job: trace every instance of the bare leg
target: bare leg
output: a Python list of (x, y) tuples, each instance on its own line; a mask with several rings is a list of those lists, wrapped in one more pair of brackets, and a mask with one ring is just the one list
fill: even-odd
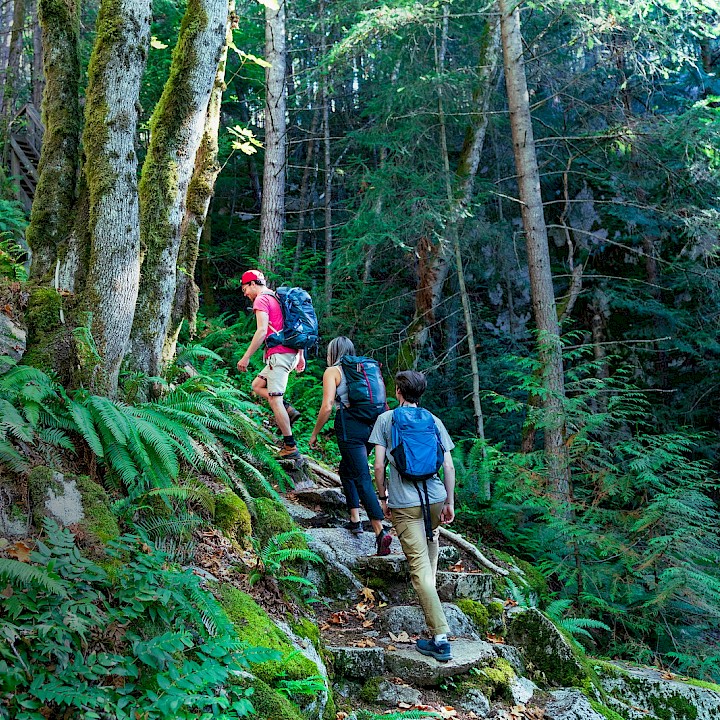
[(351, 508), (350, 511), (350, 521), (356, 523), (360, 521), (360, 515), (359, 508)]
[(275, 417), (275, 421), (283, 436), (288, 436), (292, 434), (289, 417), (283, 403), (283, 395), (268, 395), (268, 402)]
[(371, 520), (372, 527), (376, 535), (378, 535), (383, 529), (383, 525), (381, 520), (373, 520), (375, 519)]

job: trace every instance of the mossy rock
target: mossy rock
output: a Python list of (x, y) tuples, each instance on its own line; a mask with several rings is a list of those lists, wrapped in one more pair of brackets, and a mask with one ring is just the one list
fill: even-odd
[[(219, 588), (220, 601), (228, 616), (233, 623), (239, 639), (254, 647), (268, 648), (279, 652), (286, 658), (295, 651), (289, 639), (273, 622), (266, 612), (250, 596), (227, 583)], [(266, 682), (271, 682), (282, 673), (287, 679), (296, 680), (303, 679), (319, 673), (318, 668), (314, 663), (298, 653), (288, 660), (273, 660), (252, 664), (252, 673)]]
[(603, 704), (591, 698), (587, 698), (593, 710), (594, 710), (608, 720), (625, 720), (623, 717), (613, 710), (609, 708)]
[(94, 482), (87, 476), (77, 476), (75, 479), (82, 497), (85, 519), (82, 523), (83, 528), (94, 535), (104, 544), (120, 536), (120, 530), (117, 520), (110, 510), (110, 499), (106, 491), (99, 484)]
[(510, 663), (501, 658), (497, 658), (487, 665), (473, 669), (469, 678), (461, 683), (459, 690), (462, 694), (471, 688), (479, 689), (488, 699), (502, 700), (512, 700), (511, 685), (517, 676)]
[(367, 680), (360, 691), (359, 697), (364, 701), (370, 704), (376, 703), (378, 698), (380, 685), (385, 679), (381, 676), (375, 676)]
[(574, 646), (558, 629), (551, 621), (535, 608), (531, 608), (513, 617), (508, 629), (507, 639), (513, 644), (521, 648), (524, 656), (543, 677), (548, 684), (561, 687), (582, 686), (589, 676), (580, 657), (580, 653)]
[(231, 490), (227, 489), (215, 497), (215, 512), (214, 519), (215, 525), (219, 528), (229, 537), (235, 539), (242, 544), (246, 543), (248, 538), (252, 536), (252, 523), (250, 513), (245, 502)]
[(460, 609), (472, 622), (481, 636), (486, 635), (489, 629), (489, 613), (485, 606), (478, 602), (467, 598), (463, 598), (455, 601), (455, 603)]
[(274, 690), (265, 682), (258, 677), (250, 682), (249, 686), (253, 688), (253, 694), (249, 697), (255, 711), (253, 717), (260, 719), (275, 720), (306, 720), (299, 708), (283, 695)]
[(319, 652), (322, 648), (322, 642), (319, 628), (315, 622), (304, 616), (299, 618), (293, 618), (289, 620), (289, 624), (292, 630), (299, 636), (308, 639)]
[(254, 529), (256, 537), (264, 544), (273, 536), (280, 533), (297, 529), (297, 526), (285, 508), (280, 501), (269, 498), (258, 498), (255, 502), (255, 507), (257, 518)]

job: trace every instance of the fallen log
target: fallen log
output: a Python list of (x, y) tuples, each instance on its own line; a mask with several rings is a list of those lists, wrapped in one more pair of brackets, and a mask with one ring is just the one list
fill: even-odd
[(477, 561), (491, 571), (503, 576), (509, 575), (509, 571), (496, 565), (482, 554), (477, 547), (457, 534), (441, 526), (439, 529), (440, 536), (444, 538), (457, 547), (463, 550), (472, 556)]

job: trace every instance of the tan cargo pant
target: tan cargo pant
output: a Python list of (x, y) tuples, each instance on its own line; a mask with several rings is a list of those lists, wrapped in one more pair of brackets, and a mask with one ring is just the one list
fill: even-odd
[(440, 502), (430, 506), (434, 540), (429, 543), (426, 537), (421, 507), (391, 508), (393, 524), (409, 564), (412, 584), (417, 594), (430, 632), (435, 635), (449, 632), (449, 628), (436, 588), (436, 577), (438, 557), (438, 543), (440, 515), (444, 503)]

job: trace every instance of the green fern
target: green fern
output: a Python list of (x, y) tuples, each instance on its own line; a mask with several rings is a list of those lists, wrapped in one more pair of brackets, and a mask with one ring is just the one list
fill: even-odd
[(65, 587), (59, 580), (58, 576), (54, 574), (48, 569), (39, 567), (15, 560), (0, 558), (0, 577), (12, 583), (15, 583), (26, 587), (39, 586), (44, 590), (53, 594), (62, 596), (67, 595), (67, 591)]
[(322, 558), (306, 547), (288, 547), (291, 543), (306, 542), (309, 535), (299, 530), (294, 530), (273, 535), (264, 546), (254, 537), (252, 541), (257, 557), (256, 564), (247, 577), (252, 586), (265, 577), (272, 577), (282, 584), (313, 586), (307, 579), (285, 571), (284, 565), (295, 563), (322, 563)]

